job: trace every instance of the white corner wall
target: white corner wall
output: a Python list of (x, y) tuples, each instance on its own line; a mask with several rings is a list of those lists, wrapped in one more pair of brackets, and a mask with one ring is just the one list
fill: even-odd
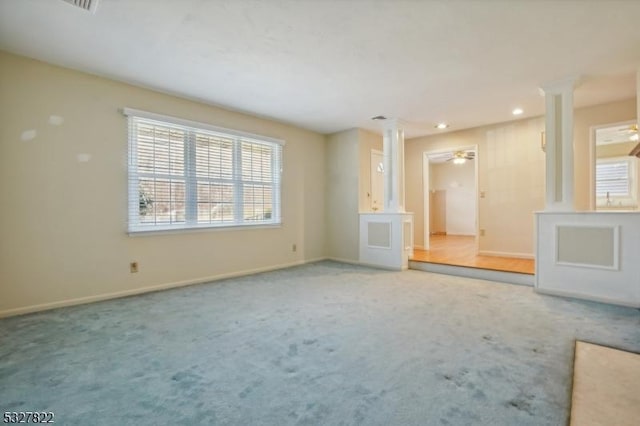
[[(325, 136), (273, 121), (238, 113), (0, 52), (0, 191), (3, 209), (0, 217), (0, 316), (135, 293), (301, 263), (325, 257)], [(130, 237), (126, 234), (127, 206), (127, 121), (119, 110), (125, 106), (273, 137), (285, 140), (282, 194), (283, 226), (272, 229), (216, 230)], [(63, 117), (61, 126), (47, 123), (51, 114)], [(128, 264), (133, 261), (139, 262), (140, 273), (130, 274)], [(24, 131), (36, 131), (34, 140), (21, 140)], [(90, 154), (89, 162), (78, 162), (78, 155)], [(356, 221), (350, 227), (357, 232), (357, 208)]]

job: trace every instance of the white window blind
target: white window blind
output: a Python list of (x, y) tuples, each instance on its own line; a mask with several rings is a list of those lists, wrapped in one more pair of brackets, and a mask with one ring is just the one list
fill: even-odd
[(179, 229), (277, 224), (281, 223), (280, 194), (281, 187), (282, 141), (211, 126), (134, 110), (125, 109), (129, 124), (129, 232), (137, 232)]
[(596, 197), (606, 197), (607, 193), (611, 197), (626, 197), (630, 195), (630, 170), (628, 161), (617, 161), (613, 162), (604, 162), (596, 164)]

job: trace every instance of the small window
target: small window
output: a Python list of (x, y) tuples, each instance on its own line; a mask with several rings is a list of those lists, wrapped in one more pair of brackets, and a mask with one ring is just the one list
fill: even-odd
[(611, 197), (626, 197), (630, 196), (630, 177), (629, 162), (623, 161), (602, 162), (596, 165), (596, 195), (599, 197), (605, 197), (608, 195)]
[(596, 176), (595, 180), (596, 186), (596, 205), (602, 207), (610, 206), (613, 207), (633, 207), (637, 206), (637, 160), (630, 157), (614, 157), (598, 159), (596, 163)]
[(282, 149), (283, 141), (234, 131), (133, 110), (125, 109), (129, 122), (129, 232), (136, 232), (181, 229), (281, 224), (280, 204)]

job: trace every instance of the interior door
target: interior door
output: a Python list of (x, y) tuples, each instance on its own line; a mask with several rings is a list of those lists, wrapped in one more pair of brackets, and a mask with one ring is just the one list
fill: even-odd
[(370, 207), (372, 211), (382, 211), (384, 207), (384, 175), (383, 154), (381, 151), (373, 150), (371, 152), (371, 164), (370, 195), (371, 193), (370, 202)]

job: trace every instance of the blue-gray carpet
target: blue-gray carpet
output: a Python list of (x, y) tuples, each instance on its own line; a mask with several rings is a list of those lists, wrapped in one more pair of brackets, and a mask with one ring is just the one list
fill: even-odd
[(139, 296), (0, 320), (0, 411), (53, 411), (57, 424), (70, 425), (400, 425), (560, 425), (568, 421), (574, 338), (640, 352), (640, 314), (639, 310), (538, 295), (531, 288), (414, 271), (386, 272), (328, 261), (289, 269)]

